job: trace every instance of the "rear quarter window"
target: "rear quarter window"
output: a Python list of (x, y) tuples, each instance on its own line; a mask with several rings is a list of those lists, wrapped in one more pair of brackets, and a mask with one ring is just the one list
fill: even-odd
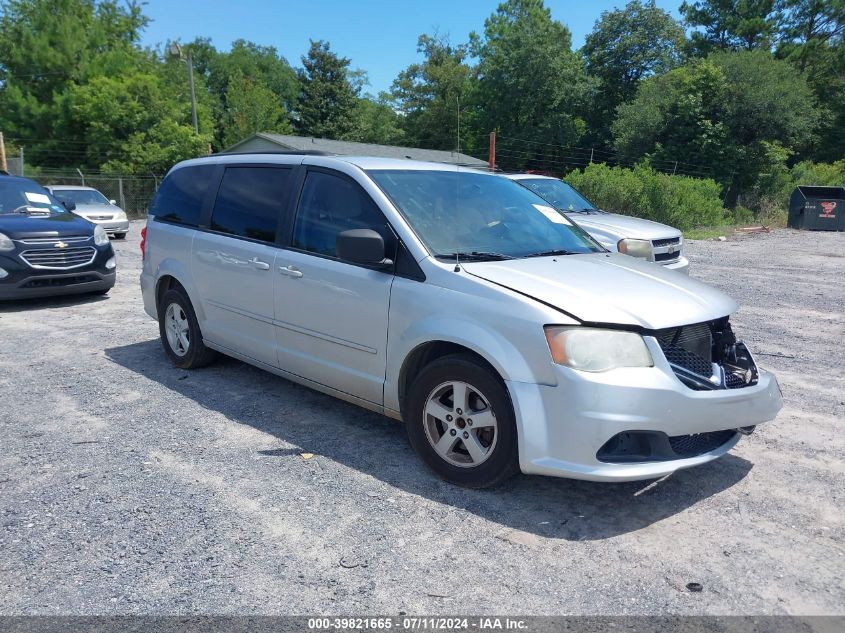
[(193, 227), (198, 226), (200, 222), (204, 198), (212, 181), (216, 166), (209, 164), (184, 167), (176, 170), (166, 177), (162, 183), (151, 205), (149, 213), (160, 220)]

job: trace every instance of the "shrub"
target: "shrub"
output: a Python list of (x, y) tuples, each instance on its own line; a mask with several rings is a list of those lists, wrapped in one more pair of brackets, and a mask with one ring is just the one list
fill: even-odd
[(599, 207), (605, 210), (644, 218), (664, 223), (682, 230), (698, 227), (720, 225), (731, 219), (723, 207), (719, 185), (714, 180), (664, 174), (644, 165), (637, 165), (632, 169), (621, 167), (610, 167), (604, 164), (590, 164), (582, 170), (573, 171), (566, 176), (566, 180)]

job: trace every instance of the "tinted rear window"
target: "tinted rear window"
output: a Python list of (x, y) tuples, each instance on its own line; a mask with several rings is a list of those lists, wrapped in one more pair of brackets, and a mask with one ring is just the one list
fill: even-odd
[(215, 165), (208, 164), (180, 168), (169, 175), (162, 183), (156, 195), (150, 208), (150, 215), (154, 215), (159, 219), (194, 227), (198, 226), (201, 216), (203, 202), (214, 173)]
[(287, 200), (289, 169), (272, 167), (238, 166), (240, 167), (227, 167), (220, 185), (211, 219), (211, 229), (231, 235), (269, 242), (274, 242), (279, 216)]

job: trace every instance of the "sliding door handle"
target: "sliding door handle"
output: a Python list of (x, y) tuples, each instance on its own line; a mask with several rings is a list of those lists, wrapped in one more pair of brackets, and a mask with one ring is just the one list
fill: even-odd
[(256, 257), (253, 257), (249, 262), (255, 268), (261, 270), (270, 270), (270, 265), (266, 262), (260, 260)]
[(282, 267), (281, 265), (279, 268), (279, 272), (284, 275), (295, 278), (301, 278), (303, 275), (302, 271), (291, 265), (291, 266)]

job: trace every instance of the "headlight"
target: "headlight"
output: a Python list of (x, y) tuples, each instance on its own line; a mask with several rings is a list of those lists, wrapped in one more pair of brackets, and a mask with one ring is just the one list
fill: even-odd
[(619, 252), (635, 257), (647, 259), (652, 259), (652, 246), (650, 241), (637, 239), (626, 238), (621, 240), (616, 244)]
[(100, 246), (105, 245), (109, 243), (109, 239), (107, 234), (104, 229), (100, 225), (96, 225), (94, 231), (94, 244)]
[(0, 252), (6, 252), (14, 250), (15, 246), (11, 239), (3, 233), (0, 233)]
[(116, 267), (116, 257), (112, 256), (106, 263), (105, 265), (106, 269), (115, 269)]
[(571, 326), (545, 326), (545, 334), (554, 362), (575, 369), (592, 372), (600, 372), (621, 367), (650, 367), (654, 365), (651, 355), (641, 335), (624, 331)]
[(124, 211), (120, 211), (115, 214), (114, 219), (116, 220), (123, 221), (128, 219), (126, 214)]

